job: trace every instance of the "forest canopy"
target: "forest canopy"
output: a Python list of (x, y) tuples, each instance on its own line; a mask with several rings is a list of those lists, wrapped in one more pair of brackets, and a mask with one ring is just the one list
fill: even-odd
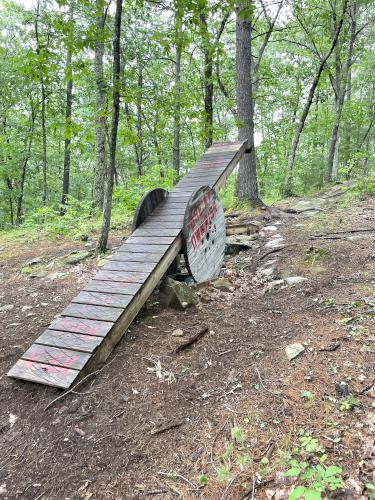
[[(143, 192), (155, 186), (170, 188), (213, 142), (248, 138), (255, 146), (250, 158), (238, 175), (240, 185), (231, 179), (224, 194), (225, 203), (233, 204), (235, 194), (246, 201), (262, 200), (266, 203), (286, 195), (307, 193), (322, 188), (325, 182), (355, 178), (368, 184), (375, 171), (375, 106), (374, 5), (371, 0), (310, 0), (222, 2), (207, 0), (154, 0), (148, 1), (120, 0), (6, 1), (1, 2), (0, 61), (0, 227), (52, 223), (62, 233), (73, 219), (99, 220), (108, 200), (112, 201), (111, 168), (113, 180), (113, 210), (120, 218), (133, 211)], [(253, 172), (253, 181), (248, 190), (241, 189), (243, 179)], [(239, 73), (250, 76), (245, 88)]]

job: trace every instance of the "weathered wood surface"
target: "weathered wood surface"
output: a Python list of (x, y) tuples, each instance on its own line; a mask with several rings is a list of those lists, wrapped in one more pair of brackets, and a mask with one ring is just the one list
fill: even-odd
[(226, 232), (224, 212), (215, 191), (206, 185), (198, 189), (191, 197), (186, 207), (183, 229), (184, 241), (184, 251), (186, 264), (189, 271), (196, 282), (203, 282), (217, 277), (220, 273), (224, 257)]
[(83, 288), (64, 311), (63, 316), (54, 320), (24, 355), (29, 359), (22, 358), (10, 369), (8, 376), (65, 389), (106, 360), (144, 304), (153, 290), (181, 250), (182, 246), (182, 229), (186, 205), (192, 193), (200, 186), (207, 185), (216, 188), (221, 187), (244, 153), (247, 143), (217, 143), (210, 147), (192, 170), (181, 180), (167, 197), (160, 191), (153, 200), (146, 203), (135, 219), (135, 230), (131, 236)]
[(132, 227), (133, 231), (141, 225), (152, 213), (155, 208), (163, 201), (168, 197), (168, 193), (165, 189), (161, 188), (156, 188), (147, 192), (143, 197), (138, 205), (134, 215)]

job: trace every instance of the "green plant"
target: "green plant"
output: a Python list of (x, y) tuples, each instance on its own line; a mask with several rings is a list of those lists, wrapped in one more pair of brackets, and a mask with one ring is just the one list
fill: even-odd
[(203, 487), (204, 486), (207, 484), (208, 480), (207, 481), (207, 476), (205, 474), (201, 473), (198, 477), (198, 481), (199, 485)]
[(314, 500), (321, 499), (324, 492), (329, 491), (335, 491), (343, 486), (342, 473), (342, 469), (336, 465), (326, 466), (321, 463), (315, 466), (310, 466), (306, 461), (298, 461), (294, 459), (289, 461), (290, 469), (285, 474), (286, 477), (295, 477), (302, 483), (295, 487), (289, 497), (289, 500), (295, 500), (303, 497), (306, 500)]
[(352, 395), (350, 394), (341, 402), (340, 406), (340, 410), (344, 412), (351, 411), (360, 404), (358, 400)]
[(313, 401), (314, 397), (312, 393), (310, 391), (306, 390), (301, 390), (300, 394), (302, 398), (308, 401)]
[(242, 471), (247, 468), (250, 464), (251, 463), (251, 459), (249, 455), (245, 454), (241, 455), (239, 455), (236, 460), (237, 465), (240, 467), (241, 471)]
[(229, 482), (231, 479), (231, 471), (229, 465), (222, 465), (216, 468), (216, 476), (218, 481), (222, 483)]
[(300, 438), (300, 442), (303, 449), (307, 452), (316, 452), (323, 451), (325, 450), (321, 447), (318, 439), (313, 437), (309, 434), (304, 432)]
[(231, 429), (231, 435), (232, 439), (236, 442), (237, 445), (242, 445), (246, 439), (241, 427), (237, 426)]
[(367, 492), (366, 491), (368, 498), (370, 498), (371, 500), (375, 499), (375, 485), (373, 483), (368, 482), (365, 486), (366, 486)]

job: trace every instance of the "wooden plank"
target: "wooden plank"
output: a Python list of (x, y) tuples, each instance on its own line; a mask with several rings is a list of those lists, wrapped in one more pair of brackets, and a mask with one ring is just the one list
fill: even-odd
[[(156, 263), (161, 259), (161, 254), (153, 253), (142, 253), (138, 252), (134, 253), (128, 252), (118, 252), (110, 258), (110, 261), (134, 262), (145, 262)], [(170, 224), (167, 221), (166, 224)]]
[(175, 237), (176, 236), (163, 237), (141, 236), (131, 236), (127, 241), (128, 244), (146, 244), (152, 246), (154, 246), (158, 244), (162, 244), (169, 245), (174, 241)]
[(39, 344), (34, 344), (23, 354), (22, 359), (68, 368), (78, 370), (84, 369), (83, 368), (90, 357), (90, 354), (72, 350), (47, 346)]
[(142, 244), (131, 242), (128, 239), (124, 244), (119, 247), (118, 252), (143, 253), (159, 253), (161, 258), (164, 253), (168, 250), (169, 245), (165, 244)]
[(142, 284), (136, 283), (126, 283), (118, 282), (102, 281), (94, 279), (89, 282), (84, 286), (83, 290), (86, 291), (108, 293), (112, 293), (117, 294), (128, 295), (132, 296), (140, 290)]
[(174, 214), (176, 215), (170, 214), (159, 214), (154, 216), (153, 217), (152, 221), (156, 223), (165, 222), (170, 222), (175, 221), (180, 223), (182, 228), (182, 223), (184, 215), (185, 214)]
[(148, 272), (146, 273), (152, 272), (156, 264), (145, 262), (129, 262), (113, 261), (111, 260), (100, 269), (107, 271), (107, 270), (114, 271), (133, 271)]
[[(143, 225), (138, 228), (136, 232), (133, 233), (133, 237), (150, 236), (156, 237), (161, 236), (177, 236), (181, 230), (181, 226), (179, 223), (179, 227), (169, 228), (165, 227), (164, 224), (161, 224), (162, 227), (158, 227), (158, 223), (154, 224), (148, 224), (147, 226)], [(178, 206), (182, 206), (179, 203)]]
[(82, 352), (93, 353), (98, 346), (102, 343), (103, 339), (102, 337), (97, 337), (90, 335), (85, 335), (67, 332), (51, 330), (47, 330), (34, 342), (37, 344), (41, 344), (54, 347), (66, 348)]
[(61, 367), (20, 359), (10, 370), (7, 375), (10, 377), (55, 387), (63, 389), (68, 389), (76, 379), (80, 373), (79, 371)]
[(73, 299), (73, 303), (93, 305), (99, 305), (105, 307), (116, 307), (124, 309), (128, 305), (132, 299), (132, 295), (110, 294), (106, 293), (82, 291)]
[(113, 326), (113, 322), (98, 321), (68, 317), (60, 317), (51, 322), (49, 329), (57, 330), (96, 336), (105, 337), (109, 332)]
[(131, 272), (111, 271), (100, 270), (94, 277), (95, 280), (104, 281), (120, 282), (129, 283), (137, 283), (142, 284), (149, 275), (151, 273), (137, 272)]
[(160, 226), (164, 229), (177, 229), (181, 232), (181, 223), (182, 222), (173, 220), (169, 221), (159, 221), (155, 224), (154, 224), (152, 220), (144, 223), (141, 227), (142, 227), (146, 230), (148, 230), (152, 229), (156, 226), (154, 225)]
[(95, 305), (90, 305), (78, 303), (71, 303), (66, 307), (62, 313), (62, 316), (68, 316), (70, 317), (88, 319), (102, 321), (107, 321), (116, 322), (122, 313), (123, 309), (119, 308), (110, 307)]

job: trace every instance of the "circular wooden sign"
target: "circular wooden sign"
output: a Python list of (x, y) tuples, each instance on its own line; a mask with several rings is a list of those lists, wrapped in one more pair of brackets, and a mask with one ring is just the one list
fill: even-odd
[(224, 211), (219, 201), (215, 190), (207, 186), (202, 186), (193, 193), (188, 202), (185, 213), (183, 226), (184, 244), (184, 249), (186, 265), (190, 273), (196, 282), (201, 282), (209, 280), (219, 276), (224, 258), (225, 250), (225, 239), (226, 235)]
[(158, 205), (168, 196), (168, 192), (162, 188), (155, 188), (145, 193), (139, 202), (134, 215), (132, 226), (132, 231), (139, 227)]

